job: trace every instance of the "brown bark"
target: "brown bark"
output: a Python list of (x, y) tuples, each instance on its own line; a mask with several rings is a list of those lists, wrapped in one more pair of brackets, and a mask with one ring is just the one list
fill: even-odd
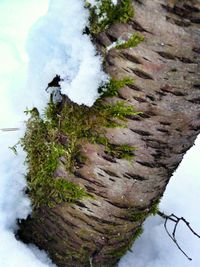
[(114, 25), (105, 33), (101, 33), (96, 41), (99, 49), (108, 45), (121, 36), (127, 37), (137, 31), (142, 33), (146, 40), (134, 49), (111, 50), (106, 57), (106, 71), (116, 78), (129, 77), (135, 78), (135, 84), (120, 90), (120, 98), (144, 114), (128, 118), (128, 128), (107, 130), (107, 136), (113, 143), (120, 144), (128, 143), (132, 146), (137, 147), (134, 158), (131, 163), (122, 159), (111, 159), (105, 154), (103, 145), (86, 144), (84, 150), (89, 159), (88, 163), (76, 171), (76, 177), (68, 175), (67, 178), (86, 188), (86, 190), (94, 195), (96, 199), (85, 199), (75, 204), (62, 203), (54, 208), (43, 208), (33, 213), (32, 217), (24, 223), (20, 235), (26, 242), (31, 242), (48, 251), (51, 257), (59, 267), (84, 266), (90, 266), (90, 262), (97, 267), (103, 267), (114, 266), (133, 239), (134, 234), (144, 219), (134, 222), (130, 215), (139, 210), (148, 211), (154, 201), (161, 197), (172, 174), (181, 161), (186, 151), (192, 146), (197, 135), (200, 131), (200, 82), (198, 81), (199, 67), (200, 39), (199, 23), (200, 5), (199, 1), (180, 1), (180, 5), (173, 8), (165, 6), (167, 1), (161, 0), (133, 1), (135, 9), (135, 18), (128, 24), (123, 25), (119, 24)]

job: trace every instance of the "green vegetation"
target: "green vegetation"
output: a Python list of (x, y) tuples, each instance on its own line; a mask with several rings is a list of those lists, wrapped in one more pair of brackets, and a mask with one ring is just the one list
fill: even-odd
[(148, 216), (153, 215), (155, 216), (158, 212), (159, 210), (159, 206), (160, 200), (155, 200), (157, 201), (154, 201), (151, 205), (150, 209), (141, 210), (135, 211), (131, 213), (130, 214), (131, 220), (135, 222), (137, 221), (141, 221), (147, 218)]
[(136, 231), (133, 237), (132, 238), (132, 245), (135, 241), (136, 240), (143, 234), (143, 228), (141, 227), (139, 227)]
[(103, 144), (105, 147), (105, 152), (111, 156), (116, 158), (129, 160), (133, 158), (133, 151), (136, 149), (127, 144), (119, 145), (110, 144), (109, 140), (105, 136), (105, 127), (121, 127), (121, 121), (125, 128), (126, 116), (139, 114), (139, 112), (135, 112), (132, 106), (126, 105), (122, 102), (110, 103), (105, 102), (104, 97), (109, 95), (113, 96), (118, 94), (118, 90), (125, 85), (134, 82), (127, 78), (117, 81), (112, 79), (107, 86), (108, 90), (103, 92), (101, 98), (97, 100), (95, 104), (90, 108), (83, 105), (79, 105), (68, 100), (60, 106), (50, 102), (45, 110), (43, 118), (41, 118), (36, 108), (30, 111), (25, 112), (31, 115), (27, 123), (27, 129), (25, 135), (21, 140), (22, 146), (27, 153), (26, 162), (28, 166), (28, 170), (27, 179), (30, 192), (29, 193), (32, 199), (33, 205), (37, 207), (44, 205), (52, 206), (63, 201), (73, 202), (78, 199), (89, 196), (84, 189), (66, 179), (60, 177), (56, 177), (55, 173), (59, 166), (59, 158), (63, 159), (66, 172), (73, 177), (74, 170), (88, 160), (82, 150), (83, 144), (87, 142)]
[(137, 115), (138, 115), (138, 111), (137, 114), (134, 112), (133, 111), (133, 107), (129, 105), (125, 105), (124, 102), (120, 101), (118, 101), (114, 104), (105, 104), (104, 107), (105, 113), (109, 116), (107, 117), (113, 118), (120, 119), (118, 120), (126, 121), (126, 116)]
[[(158, 211), (159, 200), (155, 200), (151, 205), (150, 209), (140, 210), (139, 210), (132, 212), (130, 210), (130, 214), (128, 216), (133, 222), (137, 222), (141, 224), (148, 216), (152, 215), (156, 215)], [(111, 252), (112, 255), (118, 257), (116, 258), (120, 258), (129, 250), (130, 250), (132, 245), (135, 241), (137, 239), (142, 235), (143, 231), (143, 229), (141, 225), (135, 232), (131, 239), (129, 240), (128, 244), (122, 246), (121, 248), (117, 248), (117, 250), (113, 252)]]
[(132, 213), (131, 216), (132, 221), (136, 222), (137, 221), (141, 221), (145, 219), (148, 215), (148, 212), (146, 211), (136, 211)]
[(108, 97), (118, 96), (119, 89), (120, 89), (126, 86), (131, 85), (134, 83), (134, 80), (129, 78), (130, 77), (126, 77), (120, 80), (116, 80), (112, 78), (110, 79), (109, 83), (99, 89), (99, 93), (101, 94), (101, 98)]
[(135, 47), (143, 41), (144, 41), (144, 36), (142, 34), (138, 33), (134, 33), (126, 42), (124, 42), (117, 44), (115, 48), (120, 49), (124, 49), (131, 48)]
[(152, 204), (150, 208), (149, 213), (150, 215), (154, 215), (154, 216), (158, 213), (159, 209), (160, 199), (156, 200), (155, 200)]
[(85, 5), (90, 11), (90, 32), (93, 34), (97, 34), (105, 30), (111, 25), (116, 22), (125, 23), (127, 23), (134, 15), (134, 11), (131, 0), (124, 0), (118, 1), (118, 5), (114, 5), (111, 0), (96, 0), (96, 5), (92, 7), (88, 1), (85, 1)]
[(62, 156), (66, 157), (68, 152), (64, 148), (58, 141), (59, 135), (59, 131), (54, 125), (54, 120), (43, 120), (37, 115), (32, 112), (31, 116), (27, 122), (27, 129), (25, 135), (21, 140), (21, 144), (23, 148), (27, 153), (26, 163), (28, 164), (28, 171), (27, 178), (29, 191), (34, 207), (36, 208), (42, 205), (46, 205), (51, 206), (57, 203), (61, 203), (63, 201), (73, 202), (75, 200), (79, 199), (88, 195), (83, 188), (81, 188), (73, 183), (59, 177), (55, 177), (54, 174), (58, 166), (59, 162), (59, 158)]
[(113, 157), (114, 158), (130, 160), (132, 159), (134, 155), (134, 151), (137, 149), (126, 144), (122, 145), (108, 144), (107, 148), (106, 149), (106, 153)]
[(130, 251), (133, 244), (135, 241), (136, 240), (141, 236), (143, 232), (143, 228), (140, 226), (135, 232), (134, 234), (129, 241), (128, 244), (125, 245), (120, 248), (117, 248), (117, 250), (113, 252), (111, 252), (111, 255), (115, 256), (115, 257), (120, 259), (129, 249)]

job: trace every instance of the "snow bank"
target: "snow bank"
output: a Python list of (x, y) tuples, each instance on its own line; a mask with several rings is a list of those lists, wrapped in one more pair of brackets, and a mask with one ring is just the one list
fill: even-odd
[[(29, 91), (37, 90), (41, 92), (41, 100), (49, 97), (44, 93), (48, 83), (52, 81), (55, 76), (58, 75), (64, 80), (60, 83), (62, 93), (67, 95), (72, 101), (80, 104), (84, 104), (91, 107), (98, 97), (98, 87), (105, 83), (109, 79), (102, 69), (102, 59), (97, 53), (94, 46), (91, 41), (89, 36), (83, 34), (84, 29), (88, 24), (88, 19), (89, 13), (84, 7), (84, 0), (58, 0), (60, 1), (52, 0), (50, 3), (49, 9), (47, 15), (40, 20), (35, 26), (29, 38), (28, 47), (28, 51), (30, 59), (29, 72), (30, 75), (28, 81)], [(39, 100), (36, 98), (35, 103)]]

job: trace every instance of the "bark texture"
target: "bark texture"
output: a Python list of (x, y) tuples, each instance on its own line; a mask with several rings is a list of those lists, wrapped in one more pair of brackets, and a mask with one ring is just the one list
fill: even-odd
[[(85, 266), (106, 267), (114, 266), (131, 243), (138, 227), (140, 227), (144, 219), (134, 220), (134, 214), (140, 211), (148, 212), (154, 202), (161, 197), (171, 176), (181, 161), (185, 153), (193, 144), (196, 137), (200, 131), (200, 83), (198, 79), (199, 70), (200, 39), (199, 18), (200, 5), (199, 1), (181, 1), (173, 8), (167, 6), (167, 1), (161, 0), (138, 0), (133, 2), (135, 10), (135, 18), (128, 24), (115, 24), (105, 33), (101, 33), (96, 40), (98, 49), (104, 48), (120, 37), (126, 38), (135, 32), (141, 32), (145, 37), (145, 41), (135, 48), (117, 50), (112, 48), (106, 56), (106, 71), (116, 78), (131, 77), (135, 80), (135, 84), (120, 90), (120, 99), (135, 107), (135, 109), (143, 112), (143, 114), (128, 118), (128, 128), (109, 129), (106, 134), (112, 144), (122, 144), (127, 143), (137, 148), (134, 159), (131, 163), (123, 159), (113, 159), (106, 154), (102, 145), (86, 144), (83, 149), (89, 160), (81, 168), (77, 169), (74, 176), (67, 174), (62, 163), (60, 165), (59, 174), (80, 185), (96, 197), (92, 199), (85, 199), (74, 204), (63, 203), (53, 208), (42, 208), (34, 212), (31, 218), (24, 222), (21, 228), (20, 237), (27, 242), (31, 242), (48, 251), (51, 257), (59, 267), (81, 267)], [(108, 101), (117, 101), (116, 97)]]

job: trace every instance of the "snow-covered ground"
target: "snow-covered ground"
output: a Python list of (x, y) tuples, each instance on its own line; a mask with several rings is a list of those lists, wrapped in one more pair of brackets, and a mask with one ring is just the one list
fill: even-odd
[[(25, 170), (23, 163), (25, 155), (21, 150), (16, 157), (8, 147), (17, 143), (24, 130), (23, 122), (25, 118), (23, 111), (28, 107), (36, 106), (42, 111), (49, 96), (44, 89), (56, 73), (64, 79), (61, 90), (78, 103), (92, 104), (98, 95), (97, 87), (108, 78), (102, 71), (100, 57), (96, 55), (95, 50), (87, 36), (82, 36), (81, 33), (87, 22), (88, 13), (83, 8), (83, 0), (51, 0), (51, 4), (48, 9), (48, 0), (0, 0), (0, 57), (1, 61), (0, 68), (0, 128), (11, 127), (19, 127), (21, 131), (9, 132), (0, 132), (0, 267), (49, 267), (53, 265), (44, 253), (32, 247), (27, 246), (15, 239), (14, 232), (16, 228), (16, 219), (25, 218), (31, 210), (30, 201), (24, 196), (23, 189), (26, 182), (23, 177)], [(120, 267), (174, 267), (200, 266), (200, 241), (192, 236), (186, 228), (180, 227), (178, 239), (188, 254), (193, 258), (193, 262), (188, 263), (168, 238), (163, 229), (161, 218), (154, 217), (148, 220), (145, 227), (145, 233), (137, 242), (134, 248), (135, 253), (127, 253), (120, 263)], [(200, 153), (200, 140), (198, 140), (196, 147), (187, 154), (184, 161), (169, 185), (160, 207), (168, 213), (173, 212), (188, 219), (197, 231), (200, 231), (199, 223), (200, 213), (200, 208), (198, 204), (200, 187), (199, 170), (197, 161)], [(31, 33), (28, 38), (27, 55), (25, 47), (26, 39), (31, 28)], [(47, 8), (49, 12), (35, 24), (39, 17), (47, 13)], [(86, 88), (92, 88), (94, 91), (86, 91)]]

